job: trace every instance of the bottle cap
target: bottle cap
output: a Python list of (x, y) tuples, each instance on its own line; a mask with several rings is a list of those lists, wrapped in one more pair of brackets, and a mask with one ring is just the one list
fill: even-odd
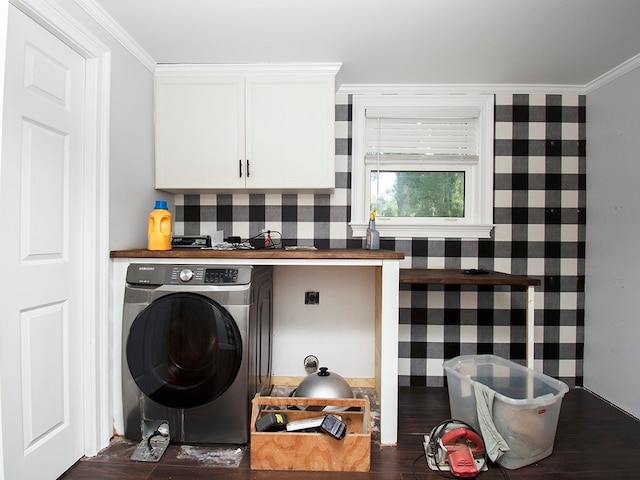
[(155, 205), (155, 209), (161, 209), (168, 210), (167, 202), (163, 200), (156, 200)]

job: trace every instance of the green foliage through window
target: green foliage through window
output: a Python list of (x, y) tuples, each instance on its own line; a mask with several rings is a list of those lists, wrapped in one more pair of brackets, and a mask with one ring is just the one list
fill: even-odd
[(464, 217), (465, 175), (464, 171), (431, 171), (427, 172), (413, 171), (371, 171), (371, 208), (376, 207), (378, 216), (391, 217), (421, 217), (460, 218)]

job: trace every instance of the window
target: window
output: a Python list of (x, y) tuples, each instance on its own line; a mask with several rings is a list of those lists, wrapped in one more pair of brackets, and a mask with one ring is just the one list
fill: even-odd
[(377, 208), (376, 227), (384, 237), (488, 238), (493, 226), (493, 95), (456, 95), (446, 96), (424, 95), (354, 95), (353, 108), (352, 196), (352, 214), (351, 225), (355, 236), (365, 236), (370, 210)]

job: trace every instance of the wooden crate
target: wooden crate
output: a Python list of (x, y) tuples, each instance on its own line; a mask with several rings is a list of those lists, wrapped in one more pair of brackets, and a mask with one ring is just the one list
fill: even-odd
[[(342, 471), (368, 472), (370, 468), (371, 434), (370, 404), (368, 398), (348, 399), (317, 399), (297, 397), (262, 397), (258, 394), (253, 400), (250, 433), (250, 446), (251, 470)], [(335, 412), (347, 426), (347, 433), (344, 439), (338, 440), (324, 433), (278, 432), (256, 432), (255, 427), (256, 420), (266, 413), (284, 413), (290, 421), (320, 416), (327, 413), (312, 409), (327, 406), (358, 408), (360, 411), (345, 411)], [(287, 408), (288, 405), (305, 406), (305, 410)]]

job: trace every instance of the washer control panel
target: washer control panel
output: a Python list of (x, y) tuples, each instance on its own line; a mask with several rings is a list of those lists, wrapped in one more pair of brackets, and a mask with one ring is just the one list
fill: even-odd
[(193, 283), (203, 283), (202, 281), (204, 277), (204, 268), (195, 266), (186, 267), (180, 266), (170, 266), (170, 277), (168, 283), (173, 284), (177, 284), (188, 283), (193, 281)]
[(238, 281), (239, 270), (236, 268), (207, 268), (205, 271), (204, 283), (225, 284), (236, 284)]
[(251, 283), (252, 267), (250, 266), (185, 265), (138, 264), (131, 264), (127, 271), (127, 284), (154, 285), (245, 285)]

